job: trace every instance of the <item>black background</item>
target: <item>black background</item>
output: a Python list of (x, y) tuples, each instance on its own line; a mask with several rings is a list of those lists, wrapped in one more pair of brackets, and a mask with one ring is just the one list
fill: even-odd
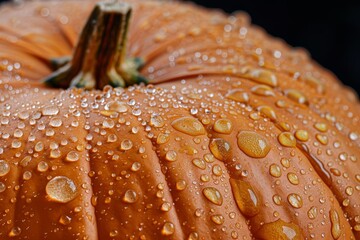
[(253, 23), (262, 27), (272, 35), (283, 39), (291, 45), (306, 48), (311, 54), (313, 58), (326, 68), (332, 71), (346, 84), (353, 87), (360, 94), (360, 5), (360, 1), (327, 1), (315, 0), (311, 1), (307, 0), (300, 1), (288, 0), (211, 0), (192, 0), (201, 5), (214, 8), (220, 8), (230, 13), (237, 10), (243, 10), (250, 14)]

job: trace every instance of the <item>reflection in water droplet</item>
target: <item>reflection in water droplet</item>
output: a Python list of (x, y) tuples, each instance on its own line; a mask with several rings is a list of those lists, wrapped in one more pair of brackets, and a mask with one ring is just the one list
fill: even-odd
[(196, 118), (190, 117), (183, 117), (173, 121), (171, 124), (173, 127), (175, 129), (183, 133), (193, 136), (203, 135), (206, 133), (205, 129), (201, 123)]
[(258, 158), (264, 158), (269, 152), (271, 148), (266, 139), (262, 136), (261, 135), (254, 132), (248, 131), (240, 131), (237, 137), (238, 141), (238, 145), (241, 150), (247, 155), (251, 157)]
[(127, 203), (135, 203), (138, 199), (137, 193), (133, 190), (127, 190), (124, 195), (123, 197), (123, 201)]
[(173, 235), (175, 231), (175, 227), (173, 223), (169, 222), (166, 222), (163, 226), (161, 231), (162, 235), (167, 236)]
[(289, 204), (295, 208), (301, 208), (303, 206), (303, 202), (301, 197), (298, 194), (294, 193), (290, 193), (292, 194), (289, 194), (287, 198), (289, 203), (291, 203)]
[(278, 135), (278, 140), (282, 146), (287, 147), (295, 147), (296, 145), (296, 140), (292, 133), (288, 132), (283, 132)]
[(221, 138), (214, 138), (216, 139), (212, 139), (209, 146), (211, 152), (215, 157), (216, 158), (222, 161), (224, 161), (230, 158), (231, 156), (231, 145), (225, 140)]
[(218, 119), (214, 124), (214, 131), (218, 132), (219, 133), (226, 134), (230, 134), (232, 130), (232, 122), (230, 120), (226, 119)]
[(77, 195), (77, 188), (74, 182), (70, 179), (64, 176), (56, 176), (47, 183), (46, 187), (46, 191), (48, 200), (56, 202), (65, 203), (66, 203), (74, 199)]

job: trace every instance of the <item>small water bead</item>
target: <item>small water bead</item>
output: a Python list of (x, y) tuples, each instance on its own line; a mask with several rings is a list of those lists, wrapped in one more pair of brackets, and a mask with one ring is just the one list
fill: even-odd
[(278, 135), (278, 140), (282, 146), (287, 147), (295, 147), (296, 145), (296, 140), (292, 133), (288, 132), (283, 132)]
[(23, 132), (19, 129), (16, 129), (14, 132), (14, 137), (19, 138), (21, 138), (23, 136)]
[(62, 215), (59, 219), (59, 223), (65, 226), (70, 224), (72, 220), (72, 219), (71, 217), (66, 215)]
[(9, 233), (8, 236), (11, 237), (16, 237), (20, 235), (21, 233), (21, 228), (19, 227), (13, 227)]
[(260, 209), (260, 203), (256, 194), (254, 190), (250, 184), (246, 182), (239, 179), (236, 179), (230, 178), (230, 182), (232, 191), (238, 207), (240, 209), (241, 213), (248, 217), (250, 217), (254, 216), (258, 214)]
[(117, 142), (118, 139), (116, 135), (114, 134), (109, 134), (107, 138), (107, 142), (112, 143)]
[(171, 207), (172, 207), (171, 203), (167, 202), (164, 202), (161, 206), (160, 210), (166, 212), (170, 211)]
[(308, 210), (307, 215), (309, 218), (310, 219), (315, 219), (317, 217), (318, 213), (318, 211), (316, 207), (314, 206), (312, 207)]
[(126, 151), (126, 150), (130, 150), (133, 146), (133, 144), (131, 140), (127, 139), (126, 139), (122, 141), (120, 145), (120, 149)]
[(353, 195), (354, 191), (354, 188), (350, 186), (348, 186), (347, 188), (346, 186), (345, 193), (349, 196)]
[(208, 153), (204, 155), (204, 160), (208, 163), (213, 163), (215, 160), (215, 158), (213, 154), (209, 153)]
[(166, 153), (165, 158), (166, 160), (170, 162), (173, 162), (177, 160), (177, 155), (176, 151), (172, 150), (170, 150)]
[(268, 70), (259, 68), (252, 68), (248, 67), (245, 69), (245, 73), (242, 76), (246, 78), (250, 79), (256, 82), (267, 85), (272, 87), (276, 87), (277, 85), (277, 79), (275, 75), (275, 74)]
[(43, 142), (37, 142), (35, 145), (34, 149), (36, 152), (40, 152), (44, 150), (44, 146)]
[(69, 202), (74, 199), (77, 195), (78, 194), (76, 185), (75, 184), (72, 180), (64, 176), (56, 176), (49, 181), (46, 186), (46, 191), (48, 200), (61, 203), (65, 203)]
[(134, 162), (131, 167), (131, 171), (135, 172), (140, 170), (141, 166), (141, 163), (137, 162)]
[(263, 224), (260, 229), (254, 233), (255, 239), (273, 240), (288, 239), (295, 240), (299, 240), (304, 239), (299, 226), (295, 224), (290, 222), (290, 223), (285, 222), (281, 219), (279, 219), (274, 222), (268, 223)]
[(63, 126), (62, 125), (62, 120), (59, 118), (52, 118), (49, 123), (50, 126), (58, 128), (57, 127)]
[(308, 141), (309, 137), (309, 135), (307, 131), (305, 130), (297, 130), (295, 133), (295, 135), (296, 139), (297, 139), (304, 142)]
[(4, 192), (6, 189), (6, 185), (2, 182), (0, 182), (0, 193)]
[(232, 122), (228, 119), (218, 119), (214, 124), (214, 131), (218, 132), (219, 133), (226, 134), (230, 134), (232, 131), (233, 125), (232, 127)]
[(2, 177), (6, 175), (10, 172), (10, 165), (6, 162), (8, 161), (2, 160), (0, 160), (0, 177)]
[(271, 107), (267, 106), (259, 106), (257, 109), (261, 114), (267, 118), (268, 118), (273, 121), (275, 121), (277, 117), (276, 118), (276, 114), (275, 112)]
[(282, 199), (280, 195), (275, 194), (274, 196), (273, 194), (273, 198), (272, 198), (274, 203), (277, 205), (281, 205), (282, 201)]
[(180, 191), (184, 190), (187, 186), (187, 184), (185, 180), (180, 180), (176, 182), (176, 189)]
[(282, 158), (280, 161), (281, 165), (285, 168), (289, 168), (290, 166), (290, 160), (287, 158)]
[(23, 174), (23, 180), (30, 180), (32, 176), (32, 173), (29, 171), (25, 171)]
[(215, 224), (219, 225), (222, 225), (224, 223), (225, 219), (222, 215), (213, 215), (212, 217), (211, 215), (211, 219)]
[(124, 201), (122, 202), (129, 203), (134, 203), (138, 200), (138, 196), (136, 192), (133, 190), (127, 190), (124, 195), (122, 199)]
[(213, 174), (216, 176), (221, 176), (223, 172), (221, 166), (217, 164), (215, 164), (212, 169)]
[(287, 178), (291, 184), (296, 185), (300, 184), (299, 183), (299, 179), (298, 176), (294, 173), (291, 172), (287, 174)]
[(209, 148), (212, 154), (219, 160), (223, 161), (229, 159), (231, 156), (231, 145), (225, 140), (221, 138), (214, 138), (216, 139), (212, 139), (209, 145)]
[(21, 147), (22, 146), (22, 142), (16, 139), (12, 141), (11, 147), (15, 149), (17, 149)]
[(216, 205), (221, 206), (223, 202), (223, 198), (221, 194), (216, 188), (212, 187), (207, 187), (205, 188), (204, 188), (202, 192), (203, 192), (204, 196), (211, 202)]
[(265, 138), (259, 134), (255, 132), (249, 131), (240, 131), (237, 137), (237, 142), (240, 149), (247, 155), (254, 158), (262, 158), (266, 157), (270, 150), (270, 146)]
[(163, 226), (161, 231), (162, 235), (166, 236), (170, 236), (174, 234), (175, 230), (175, 228), (174, 224), (170, 222), (166, 222)]
[(308, 104), (308, 101), (305, 95), (301, 92), (297, 90), (293, 89), (287, 89), (289, 90), (285, 90), (285, 96), (286, 96), (293, 101), (298, 103), (301, 104)]
[(294, 193), (290, 193), (292, 194), (289, 194), (287, 198), (289, 203), (291, 203), (289, 204), (295, 208), (301, 208), (303, 206), (303, 202), (301, 197), (298, 194)]
[(47, 163), (43, 161), (42, 161), (38, 163), (37, 167), (37, 171), (41, 172), (45, 172), (47, 171), (49, 167)]
[(55, 106), (48, 106), (50, 107), (46, 107), (42, 109), (42, 115), (47, 116), (54, 116), (58, 114), (59, 112), (59, 108)]
[(241, 89), (232, 89), (234, 90), (230, 90), (226, 95), (227, 98), (233, 100), (237, 102), (244, 103), (250, 102), (249, 101), (249, 95)]
[(316, 134), (316, 136), (315, 134), (316, 138), (321, 144), (326, 145), (328, 142), (328, 137), (324, 135), (320, 134)]
[(251, 88), (251, 92), (257, 95), (262, 96), (275, 96), (275, 94), (272, 88), (268, 86), (264, 85), (257, 85)]
[(199, 236), (198, 233), (194, 232), (190, 233), (187, 239), (188, 240), (199, 240)]
[(203, 159), (197, 158), (196, 158), (192, 160), (192, 163), (197, 167), (203, 170), (206, 169), (206, 163)]
[(75, 151), (72, 151), (68, 152), (68, 153), (66, 157), (66, 161), (71, 162), (75, 162), (79, 160), (79, 153)]
[(153, 115), (152, 117), (151, 115), (150, 121), (150, 125), (155, 127), (158, 128), (162, 127), (166, 124), (165, 123), (162, 117), (158, 115)]
[(128, 108), (126, 103), (119, 101), (111, 101), (105, 105), (104, 109), (107, 111), (122, 113), (124, 113), (128, 111)]
[(111, 129), (115, 126), (115, 122), (111, 119), (107, 119), (103, 121), (102, 126), (103, 128), (107, 129)]
[(316, 123), (315, 125), (314, 123), (314, 127), (319, 131), (321, 132), (325, 132), (329, 129), (328, 128), (326, 123)]
[(358, 134), (354, 132), (350, 132), (349, 134), (349, 138), (353, 141), (356, 141), (358, 138)]
[(115, 237), (119, 235), (119, 232), (116, 230), (112, 230), (111, 232), (110, 230), (109, 236), (111, 237)]
[(269, 168), (269, 170), (270, 174), (274, 177), (279, 178), (282, 174), (280, 166), (279, 166), (276, 164), (271, 164)]
[(204, 127), (200, 121), (195, 118), (191, 117), (183, 117), (173, 121), (171, 124), (173, 128), (183, 133), (193, 136), (197, 136), (206, 134), (205, 128)]
[(329, 212), (331, 224), (331, 233), (334, 239), (336, 239), (340, 238), (341, 234), (341, 229), (339, 216), (336, 210), (333, 209)]
[(53, 149), (55, 150), (51, 150), (50, 153), (50, 158), (56, 159), (60, 157), (61, 157), (61, 151), (58, 149)]
[(158, 143), (156, 144), (163, 144), (169, 141), (170, 137), (169, 134), (164, 133), (160, 133), (157, 138), (156, 142)]

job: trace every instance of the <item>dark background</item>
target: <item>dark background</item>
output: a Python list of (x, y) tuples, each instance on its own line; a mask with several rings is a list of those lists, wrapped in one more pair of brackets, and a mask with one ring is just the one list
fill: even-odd
[(332, 71), (346, 84), (352, 87), (360, 94), (360, 5), (360, 1), (348, 1), (344, 0), (340, 1), (304, 0), (301, 1), (289, 0), (193, 0), (193, 1), (201, 5), (213, 8), (220, 8), (230, 13), (237, 10), (243, 10), (250, 14), (253, 23), (262, 27), (272, 35), (283, 39), (291, 45), (306, 48), (311, 54), (313, 58), (326, 68)]
[(241, 10), (250, 14), (253, 23), (262, 27), (272, 35), (283, 39), (288, 43), (293, 46), (306, 48), (314, 59), (322, 65), (336, 74), (345, 84), (351, 86), (360, 94), (360, 1), (327, 1), (315, 0), (311, 1), (305, 0), (301, 1), (289, 0), (213, 0), (192, 0), (201, 5), (213, 8), (220, 8), (230, 13), (237, 10)]

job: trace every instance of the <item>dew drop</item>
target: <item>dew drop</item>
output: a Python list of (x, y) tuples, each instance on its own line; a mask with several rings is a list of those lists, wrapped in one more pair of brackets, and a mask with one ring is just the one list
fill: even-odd
[(275, 75), (271, 71), (259, 68), (248, 68), (243, 76), (246, 78), (248, 78), (256, 82), (267, 85), (273, 87), (277, 86), (277, 79)]
[(237, 137), (237, 142), (240, 149), (247, 155), (254, 158), (264, 158), (269, 152), (271, 148), (270, 147), (266, 139), (262, 136), (254, 132), (248, 131), (240, 131)]
[(171, 124), (173, 127), (175, 129), (183, 133), (193, 136), (204, 135), (206, 132), (201, 122), (195, 118), (189, 117), (183, 117), (173, 121)]
[(232, 191), (238, 207), (240, 209), (241, 213), (248, 217), (252, 217), (258, 214), (260, 209), (260, 203), (257, 196), (255, 192), (250, 184), (244, 181), (237, 179), (230, 178), (230, 182)]
[(21, 233), (21, 228), (19, 227), (13, 227), (9, 233), (8, 236), (11, 237), (16, 237), (20, 235)]
[(75, 151), (71, 151), (67, 154), (66, 159), (66, 161), (71, 162), (75, 162), (79, 160), (79, 153)]
[(134, 203), (138, 200), (138, 196), (136, 192), (133, 190), (127, 190), (124, 195), (122, 199), (124, 201), (122, 202), (129, 203)]
[(151, 115), (150, 121), (150, 125), (155, 127), (158, 128), (162, 127), (166, 124), (165, 123), (162, 117), (158, 115), (153, 115), (152, 117)]
[(62, 203), (66, 203), (69, 202), (74, 199), (77, 195), (77, 188), (74, 182), (70, 179), (64, 176), (56, 176), (47, 183), (46, 187), (47, 199), (51, 201)]
[(137, 162), (134, 162), (131, 167), (131, 171), (135, 172), (140, 170), (141, 166), (141, 163)]
[(218, 225), (222, 225), (223, 224), (225, 220), (223, 216), (221, 215), (215, 215), (211, 216), (211, 219), (214, 223)]
[(185, 180), (180, 180), (176, 182), (176, 189), (180, 191), (184, 190), (187, 186), (187, 184)]
[(240, 89), (236, 89), (229, 91), (226, 95), (227, 98), (233, 100), (237, 102), (244, 103), (250, 102), (249, 101), (249, 95), (247, 93)]
[(289, 194), (287, 198), (288, 200), (288, 201), (292, 207), (297, 208), (301, 208), (303, 206), (303, 202), (301, 197), (297, 194), (296, 193), (292, 193), (290, 194)]
[(70, 224), (72, 219), (71, 218), (71, 217), (66, 215), (62, 215), (59, 220), (59, 223), (65, 226)]
[(291, 184), (296, 185), (300, 184), (299, 183), (299, 179), (298, 176), (294, 173), (291, 172), (287, 174), (287, 178)]
[(310, 219), (315, 219), (317, 217), (318, 211), (316, 207), (314, 206), (312, 207), (308, 210), (307, 215), (309, 218)]
[(297, 139), (304, 142), (308, 141), (309, 137), (309, 135), (307, 131), (305, 130), (297, 130), (295, 133), (295, 135), (296, 139)]
[(206, 163), (203, 159), (197, 158), (196, 158), (192, 160), (192, 163), (197, 167), (200, 169), (204, 170), (205, 168), (206, 170)]
[(285, 96), (286, 96), (293, 101), (298, 103), (301, 104), (308, 104), (308, 101), (305, 95), (301, 92), (297, 90), (293, 89), (287, 89), (289, 90), (285, 90)]
[(282, 175), (280, 166), (276, 164), (271, 164), (269, 170), (270, 174), (274, 177), (278, 178)]
[(255, 239), (274, 240), (284, 239), (299, 240), (304, 239), (299, 226), (293, 223), (287, 223), (280, 219), (277, 220), (277, 221), (269, 223), (264, 223), (266, 224), (262, 225), (260, 229), (254, 233)]
[(216, 139), (212, 139), (209, 146), (211, 153), (219, 160), (223, 161), (229, 159), (231, 156), (231, 145), (225, 140), (221, 138), (214, 138)]
[(46, 107), (42, 109), (42, 115), (47, 116), (54, 116), (58, 114), (59, 113), (59, 109), (55, 106), (48, 106), (50, 107)]
[(219, 133), (226, 134), (230, 134), (232, 130), (232, 122), (228, 119), (218, 119), (214, 124), (214, 131), (215, 131)]
[(173, 235), (175, 231), (175, 227), (173, 223), (169, 222), (166, 222), (163, 226), (161, 231), (162, 235), (167, 236)]
[(203, 189), (203, 193), (206, 198), (211, 202), (216, 205), (222, 205), (223, 201), (223, 198), (221, 194), (216, 188), (212, 187), (207, 187)]
[(341, 234), (341, 229), (339, 216), (336, 210), (333, 209), (329, 212), (331, 224), (331, 233), (334, 239), (336, 239), (340, 238)]
[(126, 139), (122, 141), (120, 147), (120, 149), (126, 151), (126, 150), (130, 150), (133, 146), (133, 144), (131, 140), (127, 139)]
[(296, 145), (296, 140), (292, 133), (288, 132), (283, 132), (278, 135), (278, 140), (282, 146), (287, 147), (295, 147)]
[(0, 160), (0, 177), (2, 177), (6, 175), (10, 172), (10, 165), (6, 162), (8, 161), (2, 160)]

